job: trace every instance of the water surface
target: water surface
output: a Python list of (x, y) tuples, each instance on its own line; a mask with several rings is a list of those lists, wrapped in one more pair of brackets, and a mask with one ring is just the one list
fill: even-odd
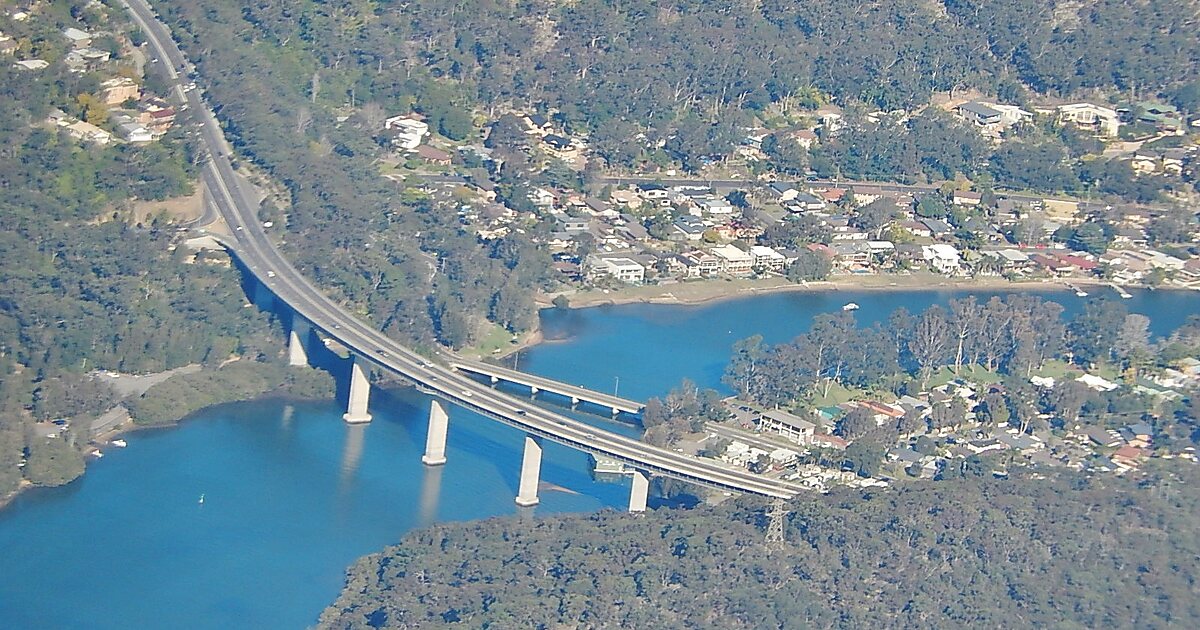
[[(514, 513), (522, 439), (520, 432), (452, 407), (447, 466), (429, 469), (421, 464), (428, 399), (414, 392), (371, 400), (375, 421), (365, 426), (345, 426), (338, 404), (265, 401), (228, 405), (203, 411), (177, 428), (130, 434), (128, 449), (112, 449), (80, 480), (64, 488), (28, 492), (0, 514), (0, 628), (300, 628), (310, 625), (341, 588), (344, 568), (360, 556), (395, 542), (407, 531), (434, 521), (474, 519)], [(761, 333), (769, 344), (785, 341), (806, 330), (813, 314), (838, 311), (847, 302), (859, 303), (858, 320), (871, 323), (902, 305), (914, 312), (969, 292), (836, 292), (778, 294), (695, 306), (631, 305), (543, 313), (547, 343), (510, 359), (520, 368), (637, 399), (663, 395), (686, 376), (704, 387), (717, 387), (734, 340)], [(627, 484), (592, 482), (585, 455), (547, 442), (541, 479), (577, 493), (543, 491), (535, 514), (623, 507), (627, 501)], [(1165, 334), (1200, 309), (1200, 292), (1137, 292), (1125, 305), (1152, 318), (1154, 334)], [(1074, 314), (1084, 301), (1067, 292), (1044, 292)], [(983, 301), (997, 292), (975, 294)]]

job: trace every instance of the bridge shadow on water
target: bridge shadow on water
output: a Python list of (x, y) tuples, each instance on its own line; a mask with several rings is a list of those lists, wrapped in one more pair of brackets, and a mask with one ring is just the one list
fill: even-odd
[[(467, 459), (493, 468), (513, 495), (518, 493), (524, 432), (467, 410), (448, 405), (451, 421), (447, 445), (450, 462), (443, 466), (424, 467), (417, 520), (422, 526), (437, 521), (444, 474), (453, 472), (445, 470), (457, 459)], [(593, 474), (590, 456), (566, 446), (548, 441), (542, 467), (543, 492), (553, 491), (591, 495), (610, 505), (614, 503), (613, 492), (624, 494), (630, 483), (627, 475), (609, 476)], [(374, 422), (400, 422), (414, 444), (425, 444), (431, 396), (397, 378), (375, 379), (371, 394), (370, 408), (387, 412), (377, 413)], [(493, 386), (498, 390), (519, 398), (529, 399), (546, 408), (605, 430), (636, 438), (641, 434), (640, 416), (622, 412), (614, 416), (608, 407), (584, 401), (572, 406), (570, 396), (543, 391), (531, 397), (529, 387), (501, 381)], [(296, 315), (290, 306), (277, 299), (266, 284), (260, 281), (233, 255), (234, 266), (241, 272), (241, 287), (249, 303), (269, 316), (286, 348)], [(344, 406), (349, 398), (350, 374), (353, 362), (349, 354), (336, 352), (321, 341), (321, 337), (313, 330), (305, 343), (309, 366), (328, 372), (335, 379), (337, 404)], [(353, 476), (363, 440), (369, 440), (365, 426), (347, 426), (348, 436), (346, 446), (346, 476)], [(696, 504), (695, 496), (677, 493), (665, 499), (658, 491), (660, 483), (653, 483), (649, 507), (686, 507)], [(530, 516), (540, 508), (521, 508), (518, 513)], [(476, 380), (488, 385), (488, 378), (472, 376)]]

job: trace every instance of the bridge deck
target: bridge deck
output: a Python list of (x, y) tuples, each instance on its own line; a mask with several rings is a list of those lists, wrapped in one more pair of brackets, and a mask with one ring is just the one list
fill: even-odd
[(636, 401), (561, 382), (556, 380), (491, 364), (456, 358), (449, 363), (451, 367), (458, 370), (483, 375), (526, 386), (536, 387), (540, 390), (549, 392), (633, 414), (640, 413), (645, 405)]
[[(172, 39), (168, 28), (159, 21), (144, 0), (122, 0), (142, 29), (172, 83), (173, 101), (190, 105), (190, 114), (200, 121), (200, 139), (208, 151), (202, 176), (222, 218), (234, 231), (222, 240), (250, 274), (312, 327), (335, 339), (357, 357), (410, 381), (435, 396), (522, 430), (581, 450), (625, 462), (647, 472), (733, 491), (747, 492), (770, 497), (789, 497), (803, 491), (797, 484), (751, 473), (716, 461), (686, 455), (616, 434), (553, 412), (524, 399), (491, 388), (468, 376), (466, 368), (456, 371), (431, 361), (387, 337), (372, 325), (353, 316), (318, 289), (283, 256), (258, 222), (258, 202), (234, 171), (228, 156), (232, 151), (212, 111), (204, 103), (199, 90), (185, 91), (181, 84), (189, 64)], [(624, 409), (641, 409), (635, 402), (578, 388), (579, 398)], [(513, 371), (510, 379), (571, 396), (570, 389), (547, 379), (536, 378)]]

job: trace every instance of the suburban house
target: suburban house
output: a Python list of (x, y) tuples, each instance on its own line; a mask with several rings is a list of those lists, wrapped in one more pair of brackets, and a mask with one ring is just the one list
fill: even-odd
[(138, 100), (141, 96), (139, 87), (131, 78), (125, 77), (116, 77), (105, 81), (101, 83), (101, 90), (100, 94), (106, 105), (112, 106), (121, 104), (129, 100)]
[(957, 272), (961, 265), (961, 256), (957, 248), (947, 244), (935, 244), (922, 246), (922, 251), (924, 259), (929, 265), (933, 269), (938, 272), (949, 275)]
[(452, 156), (445, 151), (426, 145), (421, 145), (416, 148), (416, 155), (424, 162), (440, 166), (450, 166), (452, 162)]
[(932, 237), (939, 238), (951, 235), (955, 232), (952, 226), (944, 220), (933, 218), (923, 219), (921, 222), (926, 228)]
[(691, 277), (709, 277), (715, 275), (721, 271), (721, 260), (716, 256), (700, 250), (695, 250), (681, 255), (681, 258), (685, 260), (690, 270), (694, 270), (694, 274), (690, 273)]
[(850, 189), (854, 202), (860, 206), (867, 205), (879, 199), (883, 196), (881, 191), (877, 188), (868, 188), (860, 186), (855, 186)]
[(866, 240), (841, 240), (832, 242), (829, 247), (834, 253), (834, 262), (838, 267), (846, 269), (869, 265), (872, 259), (871, 247)]
[(587, 231), (589, 228), (589, 223), (587, 219), (569, 217), (565, 217), (559, 220), (559, 229), (564, 232), (569, 233), (579, 233)]
[(769, 185), (769, 189), (775, 194), (779, 202), (787, 202), (794, 199), (801, 193), (795, 186), (789, 183), (781, 182), (774, 182)]
[(633, 209), (640, 208), (643, 202), (642, 197), (632, 191), (622, 190), (615, 190), (610, 195), (610, 201), (613, 203), (623, 205)]
[(108, 132), (92, 124), (82, 121), (77, 121), (64, 126), (69, 135), (76, 139), (88, 141), (102, 145), (108, 144), (112, 139), (112, 135)]
[(1135, 175), (1146, 175), (1155, 173), (1159, 170), (1160, 162), (1160, 155), (1155, 151), (1147, 149), (1141, 149), (1136, 152), (1130, 161), (1130, 166)]
[(672, 224), (671, 233), (669, 239), (677, 241), (700, 241), (707, 228), (701, 220), (696, 217), (689, 215), (685, 215), (676, 219)]
[(666, 206), (670, 204), (668, 190), (660, 184), (642, 184), (640, 187), (640, 194), (642, 198), (653, 205)]
[(1182, 175), (1187, 157), (1188, 153), (1187, 149), (1178, 148), (1174, 149), (1166, 149), (1161, 153), (1163, 171), (1169, 175), (1178, 176)]
[(645, 267), (633, 259), (623, 256), (601, 256), (592, 254), (588, 256), (585, 265), (589, 279), (594, 279), (601, 276), (609, 276), (625, 283), (639, 284), (645, 281)]
[(787, 206), (789, 210), (794, 211), (807, 211), (805, 212), (820, 211), (826, 207), (826, 203), (824, 199), (813, 194), (805, 192), (797, 192), (791, 199)]
[(787, 263), (786, 257), (770, 247), (759, 245), (755, 245), (750, 248), (750, 253), (753, 257), (753, 266), (756, 268), (766, 269), (774, 271), (780, 271), (784, 269)]
[(1032, 118), (1032, 114), (1015, 106), (998, 104), (981, 101), (971, 101), (960, 105), (956, 108), (959, 116), (980, 128), (985, 134), (994, 136), (1006, 129), (1018, 123)]
[(88, 47), (92, 44), (93, 35), (74, 27), (68, 27), (63, 31), (63, 35), (68, 39), (74, 48), (81, 48)]
[(809, 444), (813, 442), (816, 425), (812, 422), (781, 410), (772, 410), (762, 413), (758, 419), (758, 426), (761, 431), (776, 433), (797, 444)]
[(1091, 131), (1101, 136), (1112, 138), (1118, 135), (1120, 122), (1118, 113), (1116, 110), (1087, 103), (1078, 103), (1058, 106), (1058, 121), (1064, 123), (1071, 123), (1080, 128)]
[(547, 117), (539, 114), (531, 114), (523, 117), (521, 121), (525, 126), (525, 133), (532, 135), (544, 135), (552, 132), (552, 125)]
[(166, 106), (161, 106), (155, 103), (151, 103), (145, 105), (138, 117), (138, 121), (145, 126), (153, 133), (161, 135), (167, 132), (171, 127), (175, 120), (176, 112), (172, 107)]
[(698, 209), (702, 212), (703, 216), (719, 219), (728, 218), (734, 214), (734, 206), (725, 199), (702, 199), (697, 202)]
[(813, 131), (806, 129), (793, 132), (789, 134), (799, 145), (805, 149), (809, 149), (818, 142), (818, 136)]
[(955, 191), (952, 198), (952, 202), (956, 205), (972, 207), (980, 205), (982, 201), (982, 194), (970, 191)]
[(416, 149), (422, 141), (423, 137), (429, 134), (428, 124), (416, 118), (414, 114), (407, 114), (388, 118), (385, 122), (384, 128), (386, 134), (390, 135), (392, 143), (400, 148), (408, 150)]
[(117, 130), (120, 137), (124, 140), (130, 143), (147, 143), (152, 141), (153, 137), (149, 130), (139, 123), (135, 122), (124, 122), (117, 125)]
[(747, 275), (751, 273), (754, 261), (752, 255), (732, 245), (723, 245), (712, 248), (711, 253), (718, 258), (721, 272), (730, 275)]
[(547, 153), (557, 158), (564, 160), (573, 160), (579, 157), (580, 149), (571, 139), (555, 134), (549, 134), (543, 137), (543, 147)]

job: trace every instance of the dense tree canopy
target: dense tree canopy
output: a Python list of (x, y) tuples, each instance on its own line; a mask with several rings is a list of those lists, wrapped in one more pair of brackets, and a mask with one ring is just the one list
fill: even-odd
[(750, 500), (694, 510), (657, 510), (640, 517), (612, 513), (527, 519), (510, 518), (437, 526), (411, 534), (398, 545), (362, 559), (350, 569), (342, 596), (321, 615), (323, 628), (480, 627), (541, 628), (572, 626), (617, 628), (980, 627), (1034, 626), (1105, 627), (1185, 625), (1199, 613), (1191, 585), (1196, 581), (1200, 507), (1195, 470), (1155, 473), (1145, 478), (1088, 478), (1070, 473), (1041, 480), (998, 481), (976, 477), (890, 489), (801, 496), (790, 503), (783, 546), (772, 550), (764, 544), (765, 509)]

